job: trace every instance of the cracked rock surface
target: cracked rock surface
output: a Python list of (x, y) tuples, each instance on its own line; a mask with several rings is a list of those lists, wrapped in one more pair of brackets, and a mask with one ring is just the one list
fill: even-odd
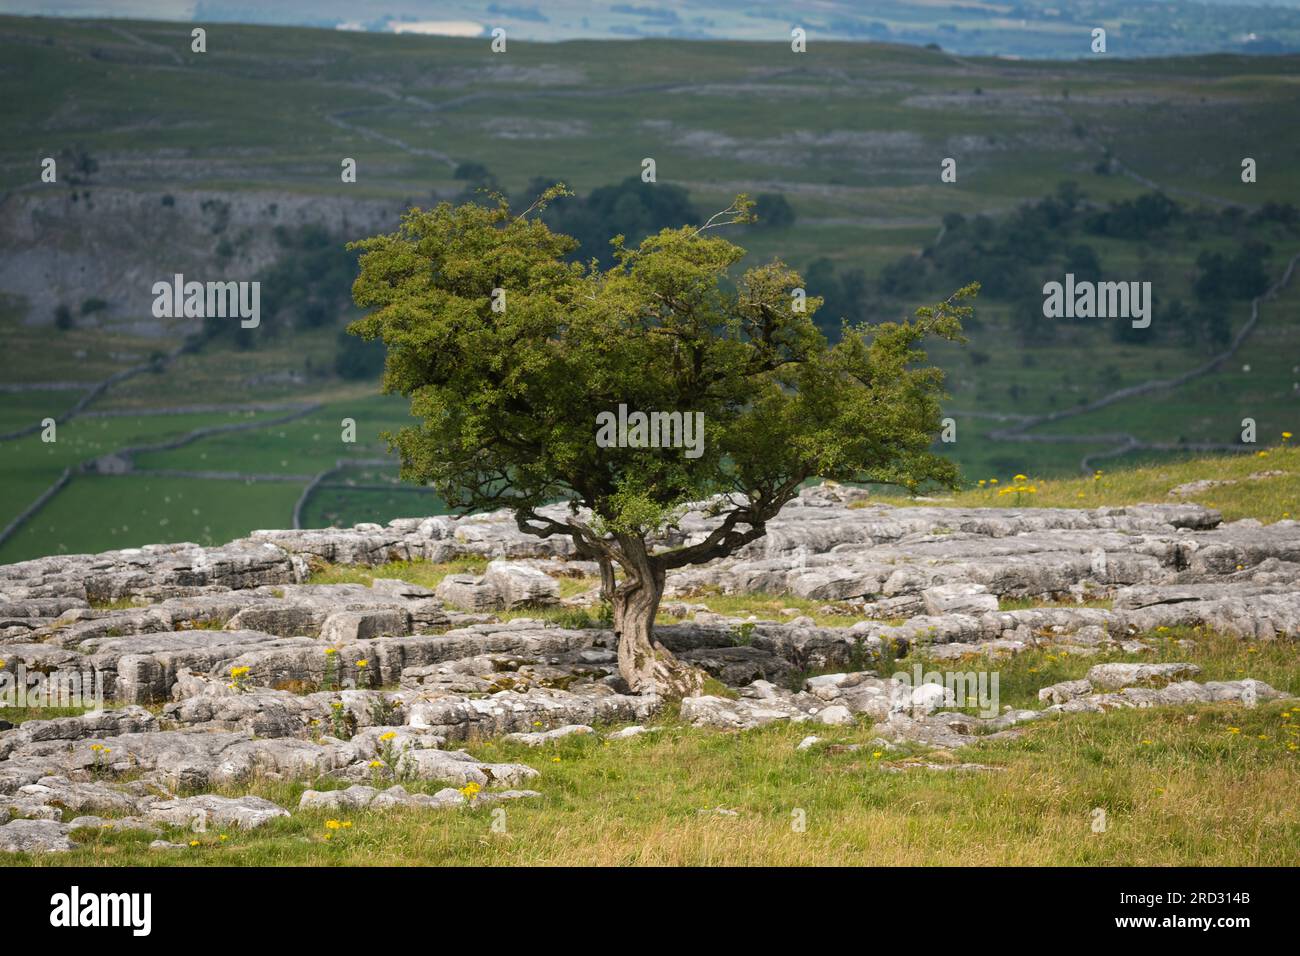
[[(476, 744), (492, 736), (543, 747), (572, 734), (600, 734), (603, 724), (633, 724), (606, 739), (634, 737), (663, 705), (655, 695), (631, 695), (617, 672), (616, 636), (606, 627), (561, 627), (526, 617), (500, 622), (493, 611), (561, 604), (560, 579), (594, 574), (594, 564), (574, 559), (568, 539), (527, 537), (505, 512), (306, 531), (261, 531), (217, 548), (181, 543), (0, 565), (0, 675), (76, 673), (103, 692), (106, 710), (0, 728), (0, 851), (67, 851), (76, 826), (112, 825), (156, 830), (204, 819), (215, 826), (257, 828), (290, 813), (270, 801), (205, 792), (262, 778), (330, 782), (341, 789), (308, 790), (296, 810), (400, 807), (433, 809), (534, 796), (538, 771), (526, 764), (480, 760)], [(1161, 627), (1200, 626), (1249, 641), (1300, 637), (1300, 524), (1223, 523), (1215, 511), (1185, 502), (1080, 510), (897, 507), (875, 503), (862, 491), (828, 484), (807, 489), (767, 526), (767, 535), (726, 559), (671, 573), (658, 641), (729, 688), (681, 701), (681, 720), (700, 727), (741, 730), (775, 722), (806, 723), (810, 731), (871, 720), (881, 748), (909, 745), (948, 748), (1021, 734), (1026, 724), (1054, 713), (1231, 701), (1249, 705), (1282, 695), (1259, 681), (1200, 682), (1194, 664), (1100, 663), (1083, 679), (1042, 688), (1039, 710), (961, 713), (943, 687), (891, 677), (883, 664), (921, 648), (932, 662), (1017, 654), (1047, 646), (1085, 657), (1116, 649), (1149, 651), (1142, 636)], [(449, 561), (487, 558), (484, 574), (447, 576), (436, 589), (380, 577), (369, 585), (309, 583), (323, 563), (375, 566), (392, 561)], [(699, 596), (717, 592), (779, 594), (818, 601), (857, 622), (830, 628), (791, 608), (776, 622), (709, 614)], [(701, 509), (689, 512), (658, 544), (679, 547), (703, 540), (715, 522)], [(1004, 598), (1052, 601), (1056, 606), (1000, 610)], [(446, 784), (432, 794), (407, 792), (403, 780)]]

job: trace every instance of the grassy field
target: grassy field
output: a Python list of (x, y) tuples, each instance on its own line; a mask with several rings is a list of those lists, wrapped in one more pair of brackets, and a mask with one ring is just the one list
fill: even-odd
[[(186, 541), (215, 546), (244, 536), (254, 529), (284, 527), (302, 488), (292, 484), (267, 482), (251, 484), (236, 481), (128, 476), (98, 476), (91, 478), (76, 478), (34, 518), (25, 524), (0, 550), (0, 561), (11, 562), (49, 554), (90, 553), (139, 546), (146, 543)], [(64, 537), (64, 529), (79, 527), (77, 538), (73, 542)], [(88, 523), (86, 515), (97, 515), (97, 520)]]
[(171, 415), (145, 414), (108, 417), (79, 417), (56, 427), (53, 441), (45, 442), (39, 432), (3, 443), (5, 496), (0, 506), (0, 518), (6, 521), (28, 504), (67, 467), (73, 467), (124, 448), (177, 439), (199, 428), (257, 420), (257, 413), (229, 411)]
[(394, 472), (384, 476), (389, 487), (357, 487), (346, 484), (322, 483), (310, 498), (303, 514), (304, 527), (350, 526), (360, 521), (372, 520), (381, 523), (397, 518), (420, 517), (445, 513), (447, 509), (444, 502), (430, 489), (397, 484)]
[[(1242, 455), (1205, 457), (1138, 466), (1124, 465), (1114, 470), (1100, 469), (1091, 476), (1065, 479), (1041, 478), (1029, 473), (1017, 482), (1017, 474), (990, 475), (977, 481), (976, 486), (933, 503), (966, 507), (1030, 507), (1087, 508), (1144, 503), (1194, 502), (1220, 511), (1226, 521), (1250, 518), (1266, 523), (1282, 520), (1300, 520), (1300, 450), (1292, 445), (1273, 445)], [(1169, 491), (1178, 485), (1202, 480), (1224, 482), (1217, 486), (1171, 497)], [(900, 505), (907, 500), (888, 496), (883, 499)]]

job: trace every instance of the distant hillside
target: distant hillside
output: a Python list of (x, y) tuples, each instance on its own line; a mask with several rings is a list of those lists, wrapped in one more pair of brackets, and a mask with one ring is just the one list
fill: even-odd
[[(895, 319), (973, 279), (985, 283), (967, 346), (935, 351), (947, 374), (957, 441), (945, 446), (970, 477), (1056, 474), (1241, 446), (1242, 419), (1254, 419), (1261, 444), (1300, 426), (1300, 282), (1282, 282), (1300, 247), (1295, 92), (1300, 56), (1018, 62), (876, 43), (819, 43), (796, 55), (785, 42), (512, 43), (498, 55), (483, 40), (210, 24), (207, 54), (190, 53), (189, 26), (179, 23), (0, 18), (0, 101), (0, 332), (0, 435), (6, 434), (0, 528), (71, 469), (70, 481), (0, 551), (0, 558), (139, 543), (171, 536), (215, 541), (291, 520), (344, 524), (441, 508), (431, 492), (397, 487), (379, 432), (406, 419), (402, 402), (376, 397), (379, 356), (338, 333), (349, 317), (346, 241), (392, 229), (408, 204), (473, 198), (481, 185), (527, 200), (544, 184), (563, 179), (578, 193), (547, 215), (597, 256), (614, 231), (634, 237), (692, 212), (707, 216), (742, 190), (758, 197), (765, 222), (730, 233), (756, 263), (778, 256), (803, 271), (809, 292), (828, 301), (818, 320), (833, 335), (840, 320)], [(155, 320), (149, 311), (151, 283), (175, 274), (263, 281), (268, 319), (259, 334), (222, 333), (187, 345), (198, 324)], [(1145, 334), (1112, 320), (1043, 320), (1041, 286), (1068, 273), (1153, 283), (1154, 321)], [(142, 449), (125, 475), (82, 467), (121, 449)], [(60, 418), (60, 442), (46, 445), (33, 431), (44, 417)], [(339, 444), (341, 419), (357, 420), (358, 444)], [(40, 160), (58, 159), (60, 182), (40, 182)], [(656, 160), (657, 183), (638, 182), (644, 158)], [(1256, 160), (1258, 182), (1241, 182), (1242, 157)], [(357, 183), (340, 181), (343, 158), (357, 160)], [(956, 160), (957, 182), (940, 182), (942, 159)], [(130, 502), (136, 521), (116, 514), (108, 503)]]
[(878, 0), (867, 5), (849, 0), (823, 0), (815, 5), (781, 2), (756, 5), (735, 0), (643, 0), (598, 4), (575, 0), (501, 0), (443, 0), (433, 7), (419, 0), (386, 0), (382, 5), (357, 3), (353, 0), (293, 0), (261, 5), (243, 0), (205, 0), (194, 5), (176, 3), (124, 4), (117, 0), (81, 0), (74, 4), (33, 3), (28, 0), (0, 0), (0, 11), (23, 14), (72, 12), (79, 16), (147, 16), (200, 23), (245, 23), (363, 31), (485, 36), (493, 29), (505, 29), (509, 37), (527, 41), (658, 38), (765, 41), (787, 37), (792, 26), (804, 27), (813, 42), (840, 41), (938, 44), (959, 54), (1046, 59), (1086, 56), (1094, 27), (1106, 28), (1114, 56), (1131, 57), (1216, 52), (1272, 54), (1300, 50), (1300, 13), (1295, 0), (1267, 3), (1215, 0), (1026, 0), (937, 4), (916, 0)]

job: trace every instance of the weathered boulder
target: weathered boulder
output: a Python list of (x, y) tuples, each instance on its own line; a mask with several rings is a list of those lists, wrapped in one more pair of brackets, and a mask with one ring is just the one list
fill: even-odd
[(464, 751), (447, 751), (427, 749), (404, 751), (398, 761), (397, 775), (404, 777), (408, 775), (414, 779), (441, 781), (460, 786), (472, 783), (485, 787), (515, 787), (539, 775), (537, 770), (522, 764), (481, 762)]
[(59, 775), (74, 778), (85, 776), (111, 779), (127, 774), (174, 791), (181, 789), (204, 790), (210, 787), (245, 782), (259, 776), (271, 779), (310, 779), (350, 765), (359, 759), (357, 749), (347, 742), (323, 738), (320, 742), (291, 738), (254, 738), (251, 734), (202, 730), (156, 730), (143, 732), (129, 732), (100, 738), (82, 737), (24, 742), (13, 748), (8, 759), (0, 762), (0, 793), (11, 793), (46, 776)]
[(794, 667), (789, 660), (770, 649), (752, 646), (694, 648), (677, 655), (679, 659), (701, 669), (729, 686), (742, 686), (758, 680), (785, 681), (794, 671)]
[(542, 796), (536, 791), (527, 790), (485, 791), (470, 798), (460, 789), (445, 787), (434, 794), (410, 793), (400, 785), (379, 789), (362, 785), (355, 785), (344, 790), (323, 791), (307, 790), (300, 799), (299, 809), (341, 811), (366, 808), (374, 810), (400, 808), (443, 809), (475, 804), (492, 803), (504, 800), (522, 799)]
[(920, 592), (927, 613), (931, 615), (958, 614), (978, 614), (996, 612), (998, 608), (998, 600), (996, 595), (989, 593), (986, 586), (978, 584), (945, 584), (926, 588)]
[(1074, 697), (1062, 703), (1050, 705), (1044, 712), (1102, 712), (1114, 709), (1213, 703), (1225, 701), (1250, 705), (1255, 702), (1282, 698), (1286, 696), (1266, 683), (1250, 679), (1235, 681), (1198, 683), (1191, 681), (1172, 683), (1163, 688), (1129, 687), (1113, 693), (1093, 693)]
[(1063, 704), (1072, 699), (1091, 693), (1093, 689), (1092, 684), (1087, 679), (1080, 679), (1062, 682), (1040, 689), (1038, 693), (1039, 700), (1050, 705)]
[(560, 595), (559, 582), (541, 571), (524, 563), (495, 560), (489, 564), (483, 579), (495, 588), (505, 609), (512, 609), (532, 605), (558, 604)]
[[(141, 797), (98, 781), (72, 781), (62, 776), (46, 776), (33, 783), (18, 788), (11, 799), (10, 806), (21, 815), (29, 817), (41, 816), (48, 819), (62, 820), (67, 812), (78, 814), (88, 811), (104, 811), (118, 813), (133, 813), (141, 805)], [(54, 811), (47, 814), (43, 810)]]
[(735, 700), (711, 695), (684, 698), (681, 702), (681, 719), (695, 726), (740, 730), (750, 729), (776, 721), (804, 722), (810, 718), (810, 714), (791, 703), (784, 700), (767, 700), (760, 702), (744, 699)]
[(65, 852), (74, 849), (76, 845), (67, 837), (71, 829), (68, 825), (49, 820), (36, 820), (16, 819), (0, 826), (0, 852), (42, 853)]
[(580, 724), (569, 724), (546, 731), (507, 734), (504, 739), (530, 746), (540, 746), (567, 737), (577, 735), (588, 735), (596, 733), (592, 727)]
[(490, 563), (482, 576), (461, 574), (449, 575), (440, 583), (436, 593), (440, 600), (470, 611), (483, 610), (512, 609), (528, 606), (555, 604), (559, 603), (560, 589), (558, 581), (537, 568), (521, 562), (495, 560)]
[(340, 611), (330, 614), (321, 625), (320, 636), (323, 640), (336, 644), (345, 644), (383, 636), (398, 636), (411, 633), (412, 623), (410, 614), (401, 610)]
[(1092, 666), (1085, 677), (1091, 686), (1099, 690), (1111, 690), (1155, 683), (1164, 683), (1175, 679), (1193, 676), (1200, 673), (1200, 667), (1190, 663), (1109, 663)]
[(570, 725), (644, 720), (657, 711), (661, 703), (657, 697), (616, 694), (606, 689), (602, 694), (580, 695), (558, 690), (530, 690), (524, 693), (502, 692), (486, 698), (451, 697), (412, 701), (407, 718), (412, 726), (429, 729), (449, 740), (468, 740)]
[(289, 812), (269, 800), (249, 795), (235, 798), (208, 794), (154, 802), (145, 809), (146, 817), (172, 825), (205, 828), (235, 827), (241, 829), (254, 829), (281, 817), (289, 817)]
[(835, 704), (820, 710), (815, 717), (818, 722), (826, 725), (843, 726), (849, 726), (854, 724), (853, 714), (846, 706)]
[(875, 719), (884, 719), (894, 712), (910, 706), (913, 700), (910, 686), (894, 678), (882, 679), (869, 672), (856, 672), (825, 675), (812, 678), (805, 682), (805, 690), (819, 699), (844, 706), (853, 714), (864, 714)]

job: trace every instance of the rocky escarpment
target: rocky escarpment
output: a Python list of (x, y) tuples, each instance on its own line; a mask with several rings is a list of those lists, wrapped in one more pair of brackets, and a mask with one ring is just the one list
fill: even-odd
[[(131, 189), (90, 183), (71, 187), (61, 183), (0, 195), (0, 291), (26, 301), (32, 323), (51, 324), (59, 304), (75, 309), (90, 298), (107, 302), (106, 310), (78, 319), (83, 325), (106, 325), (147, 337), (177, 331), (152, 316), (153, 284), (181, 273), (191, 280), (251, 280), (285, 253), (276, 238), (276, 226), (294, 231), (310, 224), (347, 238), (386, 230), (396, 222), (405, 204), (281, 192)], [(198, 321), (178, 322), (179, 331), (196, 332)], [(166, 273), (159, 274), (158, 250), (166, 249)]]
[[(108, 710), (0, 729), (0, 849), (65, 849), (75, 828), (108, 813), (118, 824), (158, 829), (198, 816), (257, 827), (288, 811), (262, 801), (204, 793), (257, 777), (334, 781), (339, 788), (308, 792), (302, 806), (451, 808), (470, 801), (527, 798), (538, 771), (525, 765), (481, 760), (472, 754), (481, 739), (500, 735), (535, 744), (613, 723), (639, 727), (661, 708), (657, 697), (631, 695), (618, 676), (615, 635), (600, 626), (564, 627), (529, 618), (499, 621), (493, 610), (560, 603), (560, 579), (595, 571), (572, 556), (567, 541), (526, 537), (507, 514), (396, 520), (341, 530), (260, 532), (218, 548), (181, 544), (35, 560), (0, 568), (0, 658), (4, 675), (77, 673), (103, 692)], [(1193, 624), (1252, 641), (1300, 637), (1300, 527), (1295, 522), (1223, 524), (1215, 512), (1195, 505), (1167, 504), (1084, 510), (897, 507), (869, 503), (861, 492), (829, 485), (807, 490), (770, 525), (768, 535), (732, 557), (670, 576), (667, 612), (683, 619), (656, 629), (665, 645), (735, 690), (684, 700), (681, 719), (699, 726), (742, 729), (778, 720), (829, 726), (871, 718), (883, 745), (961, 746), (977, 739), (1022, 733), (1025, 724), (1057, 712), (1231, 700), (1250, 706), (1279, 693), (1260, 681), (1200, 682), (1190, 666), (1100, 664), (1084, 679), (1044, 689), (1040, 708), (969, 714), (933, 685), (912, 686), (881, 666), (922, 646), (930, 662), (1052, 645), (1086, 656), (1114, 647), (1140, 653), (1156, 629)], [(382, 577), (370, 585), (309, 583), (322, 564), (378, 565), (394, 560), (448, 561), (472, 556), (493, 559), (484, 574), (449, 576), (436, 590)], [(858, 622), (826, 628), (793, 611), (782, 621), (742, 620), (709, 613), (691, 600), (717, 591), (783, 593), (826, 603)], [(710, 518), (702, 511), (686, 514), (662, 543), (688, 544), (708, 533)], [(1051, 599), (1055, 606), (1000, 611), (999, 598)], [(445, 783), (438, 794), (410, 793), (400, 785), (415, 779)]]

